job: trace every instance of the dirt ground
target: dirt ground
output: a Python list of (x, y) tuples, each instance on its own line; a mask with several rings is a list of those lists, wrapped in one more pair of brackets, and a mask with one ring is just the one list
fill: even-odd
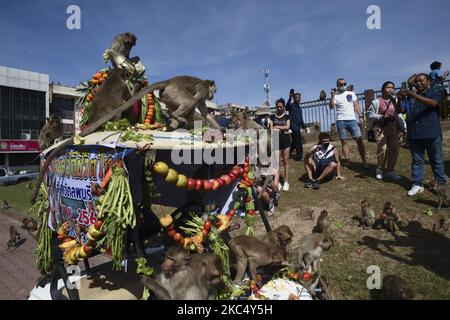
[[(342, 174), (348, 179), (343, 182), (333, 180), (322, 184), (320, 190), (305, 189), (303, 185), (305, 181), (303, 163), (290, 160), (290, 190), (282, 194), (277, 214), (269, 218), (272, 227), (288, 224), (295, 234), (289, 249), (290, 260), (297, 261), (296, 252), (302, 238), (311, 232), (320, 211), (327, 209), (331, 222), (331, 231), (335, 244), (325, 255), (322, 265), (325, 276), (338, 299), (370, 299), (366, 281), (370, 274), (366, 273), (367, 267), (373, 265), (380, 266), (381, 275), (394, 274), (401, 276), (417, 291), (419, 299), (450, 299), (450, 233), (443, 230), (431, 231), (439, 213), (436, 207), (436, 196), (429, 190), (413, 198), (406, 196), (410, 186), (410, 174), (411, 158), (409, 149), (402, 147), (396, 169), (397, 173), (403, 177), (399, 183), (375, 180), (376, 156), (375, 158), (376, 144), (365, 142), (368, 161), (371, 169), (367, 170), (362, 168), (361, 161), (354, 142), (351, 143), (351, 165), (349, 170), (344, 169)], [(384, 202), (389, 201), (395, 204), (399, 214), (409, 222), (407, 227), (393, 235), (383, 230), (363, 230), (353, 218), (360, 213), (360, 203), (365, 197), (369, 200), (376, 213), (380, 213)], [(450, 131), (444, 133), (444, 158), (447, 175), (450, 171)], [(433, 179), (430, 167), (427, 161), (425, 180)], [(265, 231), (262, 223), (258, 221), (257, 234), (261, 234)], [(448, 217), (450, 213), (450, 209), (444, 208), (440, 212)], [(340, 141), (333, 142), (341, 153)], [(304, 146), (305, 150), (311, 149), (312, 143)]]

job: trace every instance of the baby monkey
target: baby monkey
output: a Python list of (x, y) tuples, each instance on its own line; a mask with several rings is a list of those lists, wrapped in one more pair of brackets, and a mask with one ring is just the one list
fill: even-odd
[(361, 201), (361, 216), (359, 220), (360, 226), (364, 229), (366, 229), (372, 227), (375, 223), (376, 218), (375, 217), (375, 212), (371, 206), (367, 199), (365, 199)]

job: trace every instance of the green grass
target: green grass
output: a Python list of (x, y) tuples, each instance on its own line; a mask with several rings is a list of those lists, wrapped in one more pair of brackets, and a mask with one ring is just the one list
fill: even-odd
[[(450, 299), (450, 236), (445, 231), (434, 233), (431, 230), (436, 218), (436, 196), (428, 190), (412, 199), (405, 194), (410, 187), (411, 156), (408, 149), (402, 147), (396, 167), (396, 171), (405, 178), (399, 183), (380, 182), (375, 179), (376, 157), (375, 159), (376, 144), (365, 142), (368, 161), (372, 168), (366, 172), (362, 169), (360, 157), (356, 149), (356, 144), (351, 142), (351, 169), (341, 171), (347, 179), (345, 182), (331, 181), (323, 183), (320, 190), (305, 189), (297, 178), (303, 176), (305, 171), (301, 162), (290, 161), (290, 192), (282, 192), (278, 216), (274, 221), (276, 226), (281, 223), (289, 225), (294, 232), (300, 233), (296, 238), (301, 238), (311, 231), (304, 228), (306, 217), (303, 213), (299, 219), (289, 219), (291, 213), (300, 208), (302, 212), (328, 210), (331, 223), (331, 232), (336, 244), (325, 255), (322, 267), (327, 280), (339, 299), (369, 299), (369, 292), (365, 282), (369, 276), (365, 271), (370, 264), (380, 266), (382, 276), (389, 274), (397, 274), (406, 280), (418, 293), (420, 299)], [(376, 213), (380, 213), (384, 202), (389, 201), (395, 204), (398, 213), (404, 218), (415, 223), (421, 223), (420, 227), (393, 236), (384, 230), (362, 230), (351, 217), (360, 214), (360, 201), (365, 198), (369, 200)], [(450, 175), (450, 148), (449, 133), (446, 131), (444, 141), (444, 158), (447, 174)], [(425, 180), (430, 180), (433, 176), (429, 164), (426, 163)], [(450, 209), (443, 209), (442, 213), (449, 215)], [(295, 254), (298, 241), (291, 250)], [(334, 143), (341, 152), (340, 142)], [(305, 150), (311, 147), (307, 145)]]
[[(31, 182), (24, 182), (15, 185), (11, 185), (3, 187), (0, 187), (0, 201), (7, 200), (14, 210), (21, 212), (28, 215), (29, 213), (28, 211), (31, 207), (31, 203), (30, 201), (33, 191), (26, 187)], [(35, 184), (33, 180), (33, 189)]]

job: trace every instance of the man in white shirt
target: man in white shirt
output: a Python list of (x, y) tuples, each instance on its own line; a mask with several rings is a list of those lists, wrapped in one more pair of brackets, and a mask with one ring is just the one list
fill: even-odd
[[(356, 142), (358, 146), (358, 150), (361, 157), (364, 168), (368, 169), (365, 153), (365, 148), (361, 133), (360, 125), (363, 126), (364, 120), (358, 100), (355, 93), (347, 90), (347, 84), (344, 78), (339, 78), (337, 81), (337, 93), (335, 89), (331, 92), (330, 109), (336, 108), (337, 117), (336, 124), (341, 141), (344, 158), (343, 167), (348, 168), (350, 152), (348, 140), (349, 139), (347, 130), (349, 131), (352, 137)], [(356, 117), (355, 113), (359, 116), (359, 122)]]

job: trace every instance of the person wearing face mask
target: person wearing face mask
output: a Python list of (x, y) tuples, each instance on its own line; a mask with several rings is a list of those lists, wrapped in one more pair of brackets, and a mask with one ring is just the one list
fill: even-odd
[(382, 134), (377, 143), (377, 161), (378, 165), (376, 171), (376, 178), (382, 181), (384, 169), (386, 163), (386, 171), (384, 174), (384, 178), (396, 181), (402, 180), (400, 176), (393, 171), (396, 164), (400, 148), (399, 137), (399, 121), (398, 114), (402, 112), (401, 102), (392, 96), (395, 94), (395, 86), (393, 82), (388, 81), (383, 84), (381, 89), (382, 95), (380, 98), (373, 100), (367, 111), (368, 118), (373, 121), (374, 125), (378, 126), (381, 130)]
[(427, 152), (435, 180), (442, 185), (447, 183), (447, 179), (444, 173), (444, 164), (442, 156), (442, 131), (440, 121), (440, 103), (442, 100), (442, 91), (430, 89), (430, 80), (427, 74), (421, 73), (415, 76), (415, 84), (416, 92), (402, 89), (397, 95), (401, 99), (406, 97), (410, 99), (410, 104), (407, 110), (402, 110), (408, 114), (406, 119), (407, 127), (407, 136), (412, 158), (412, 187), (408, 192), (408, 196), (413, 196), (424, 191), (423, 185), (425, 156), (425, 151)]
[(319, 135), (319, 143), (308, 152), (305, 157), (305, 169), (308, 176), (309, 180), (305, 185), (306, 188), (320, 189), (320, 182), (328, 177), (333, 176), (338, 180), (346, 180), (341, 174), (341, 169), (338, 150), (334, 145), (330, 144), (330, 134), (322, 131)]
[[(274, 181), (276, 185), (284, 191), (288, 191), (289, 189), (288, 177), (289, 169), (289, 159), (290, 153), (291, 137), (289, 131), (291, 124), (290, 116), (285, 113), (285, 100), (281, 98), (276, 101), (276, 112), (270, 116), (270, 121), (269, 125), (272, 133), (272, 140), (274, 137), (278, 137), (278, 147), (275, 151), (275, 155), (277, 172), (274, 176)], [(283, 160), (284, 170), (284, 183), (282, 186), (280, 182), (279, 165), (281, 159)]]
[[(347, 90), (347, 84), (344, 78), (339, 78), (337, 81), (337, 93), (334, 89), (331, 93), (330, 104), (330, 109), (336, 108), (336, 113), (337, 117), (336, 122), (337, 127), (341, 141), (344, 158), (343, 166), (347, 168), (349, 167), (350, 148), (349, 149), (348, 135), (347, 130), (351, 133), (352, 138), (356, 141), (359, 153), (361, 157), (364, 169), (368, 169), (368, 165), (366, 160), (365, 149), (361, 133), (360, 125), (363, 126), (364, 120), (358, 100), (355, 93)], [(355, 116), (355, 112), (359, 118), (359, 123)]]

